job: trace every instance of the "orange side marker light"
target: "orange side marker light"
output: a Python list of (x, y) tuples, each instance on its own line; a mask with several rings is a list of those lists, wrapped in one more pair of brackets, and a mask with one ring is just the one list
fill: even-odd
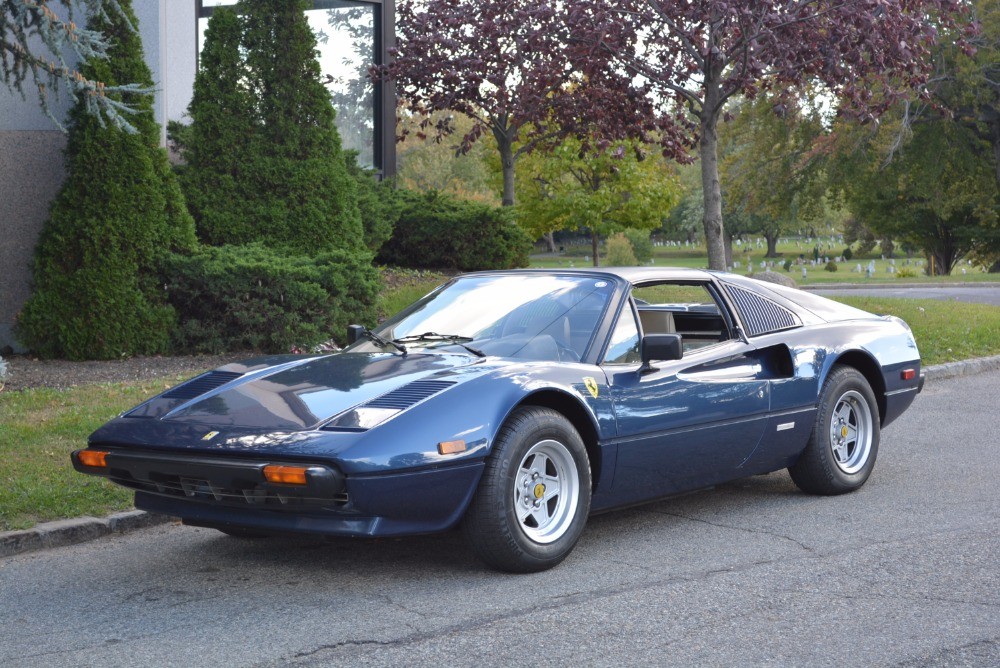
[(307, 480), (306, 474), (308, 472), (306, 467), (276, 465), (266, 465), (263, 470), (266, 481), (276, 484), (295, 485), (307, 485)]
[(901, 371), (901, 380), (911, 380), (915, 378), (916, 374), (915, 369), (908, 369)]
[(105, 451), (91, 450), (81, 450), (78, 454), (78, 459), (81, 464), (85, 466), (97, 468), (107, 468), (106, 457), (109, 453)]
[(439, 453), (443, 455), (460, 453), (466, 451), (466, 444), (464, 440), (458, 440), (454, 441), (439, 442), (438, 449)]

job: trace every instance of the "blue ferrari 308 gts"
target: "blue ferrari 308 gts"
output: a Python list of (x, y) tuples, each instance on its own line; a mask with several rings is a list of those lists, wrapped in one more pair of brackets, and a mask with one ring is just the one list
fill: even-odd
[(539, 571), (560, 563), (574, 547), (590, 514), (672, 495), (738, 478), (787, 468), (796, 485), (807, 493), (833, 495), (859, 489), (873, 472), (881, 431), (911, 404), (923, 383), (918, 350), (909, 327), (899, 318), (871, 314), (802, 291), (725, 273), (651, 267), (580, 270), (520, 270), (474, 273), (456, 277), (371, 331), (357, 324), (348, 329), (349, 346), (333, 354), (268, 356), (223, 366), (166, 391), (104, 425), (71, 458), (76, 469), (134, 489), (136, 507), (239, 536), (291, 533), (351, 536), (395, 536), (444, 531), (460, 525), (475, 553), (492, 567), (513, 572)]

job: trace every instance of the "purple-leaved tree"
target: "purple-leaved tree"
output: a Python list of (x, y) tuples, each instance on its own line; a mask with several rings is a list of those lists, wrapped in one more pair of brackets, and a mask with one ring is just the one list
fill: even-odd
[[(485, 133), (491, 133), (497, 142), (503, 172), (503, 205), (513, 205), (515, 198), (514, 165), (519, 156), (573, 133), (590, 137), (593, 124), (605, 125), (609, 138), (619, 135), (620, 117), (641, 118), (639, 131), (652, 129), (652, 102), (641, 90), (609, 87), (616, 79), (604, 52), (579, 50), (577, 55), (591, 62), (581, 63), (570, 59), (567, 11), (575, 0), (560, 2), (549, 0), (400, 0), (397, 9), (397, 42), (392, 63), (374, 70), (373, 75), (396, 80), (398, 96), (418, 112), (455, 111), (473, 118), (472, 129), (461, 138), (461, 149), (466, 150)], [(434, 132), (440, 139), (451, 131), (446, 123), (424, 123), (421, 130)]]
[[(953, 26), (962, 3), (956, 0), (577, 0), (566, 4), (570, 29), (580, 63), (601, 62), (610, 57), (616, 64), (621, 90), (649, 89), (669, 110), (660, 117), (664, 127), (681, 127), (698, 146), (704, 195), (704, 223), (710, 269), (725, 270), (725, 253), (717, 151), (717, 127), (725, 102), (736, 93), (752, 98), (765, 88), (793, 94), (812, 84), (843, 100), (842, 108), (867, 119), (874, 118), (894, 100), (925, 83), (929, 71), (928, 52), (942, 26)], [(637, 121), (647, 127), (649, 118), (637, 117)]]

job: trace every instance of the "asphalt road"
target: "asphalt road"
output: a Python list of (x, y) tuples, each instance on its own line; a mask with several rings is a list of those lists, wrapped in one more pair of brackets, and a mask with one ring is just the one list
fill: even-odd
[(551, 572), (526, 576), (497, 575), (476, 563), (458, 534), (392, 541), (236, 540), (208, 530), (168, 525), (71, 547), (0, 559), (0, 666), (510, 666), (636, 665), (641, 666), (1000, 666), (1000, 425), (1000, 371), (930, 383), (907, 414), (885, 431), (874, 476), (860, 492), (830, 499), (799, 494), (784, 472), (748, 479), (672, 500), (592, 518), (579, 546), (566, 562)]
[(816, 289), (810, 291), (823, 296), (869, 296), (898, 298), (952, 300), (956, 301), (987, 304), (996, 306), (1000, 306), (1000, 287), (970, 287), (950, 285), (938, 287), (896, 287), (841, 289), (832, 288)]

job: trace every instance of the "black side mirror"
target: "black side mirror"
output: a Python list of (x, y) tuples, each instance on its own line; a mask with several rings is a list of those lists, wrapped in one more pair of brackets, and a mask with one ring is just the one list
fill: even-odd
[(681, 360), (683, 353), (682, 338), (681, 334), (651, 334), (643, 337), (640, 342), (640, 354), (643, 365), (642, 370), (649, 370), (651, 361), (662, 361)]
[(353, 324), (348, 326), (347, 331), (347, 336), (348, 344), (352, 344), (361, 339), (364, 338), (365, 327), (361, 325)]

